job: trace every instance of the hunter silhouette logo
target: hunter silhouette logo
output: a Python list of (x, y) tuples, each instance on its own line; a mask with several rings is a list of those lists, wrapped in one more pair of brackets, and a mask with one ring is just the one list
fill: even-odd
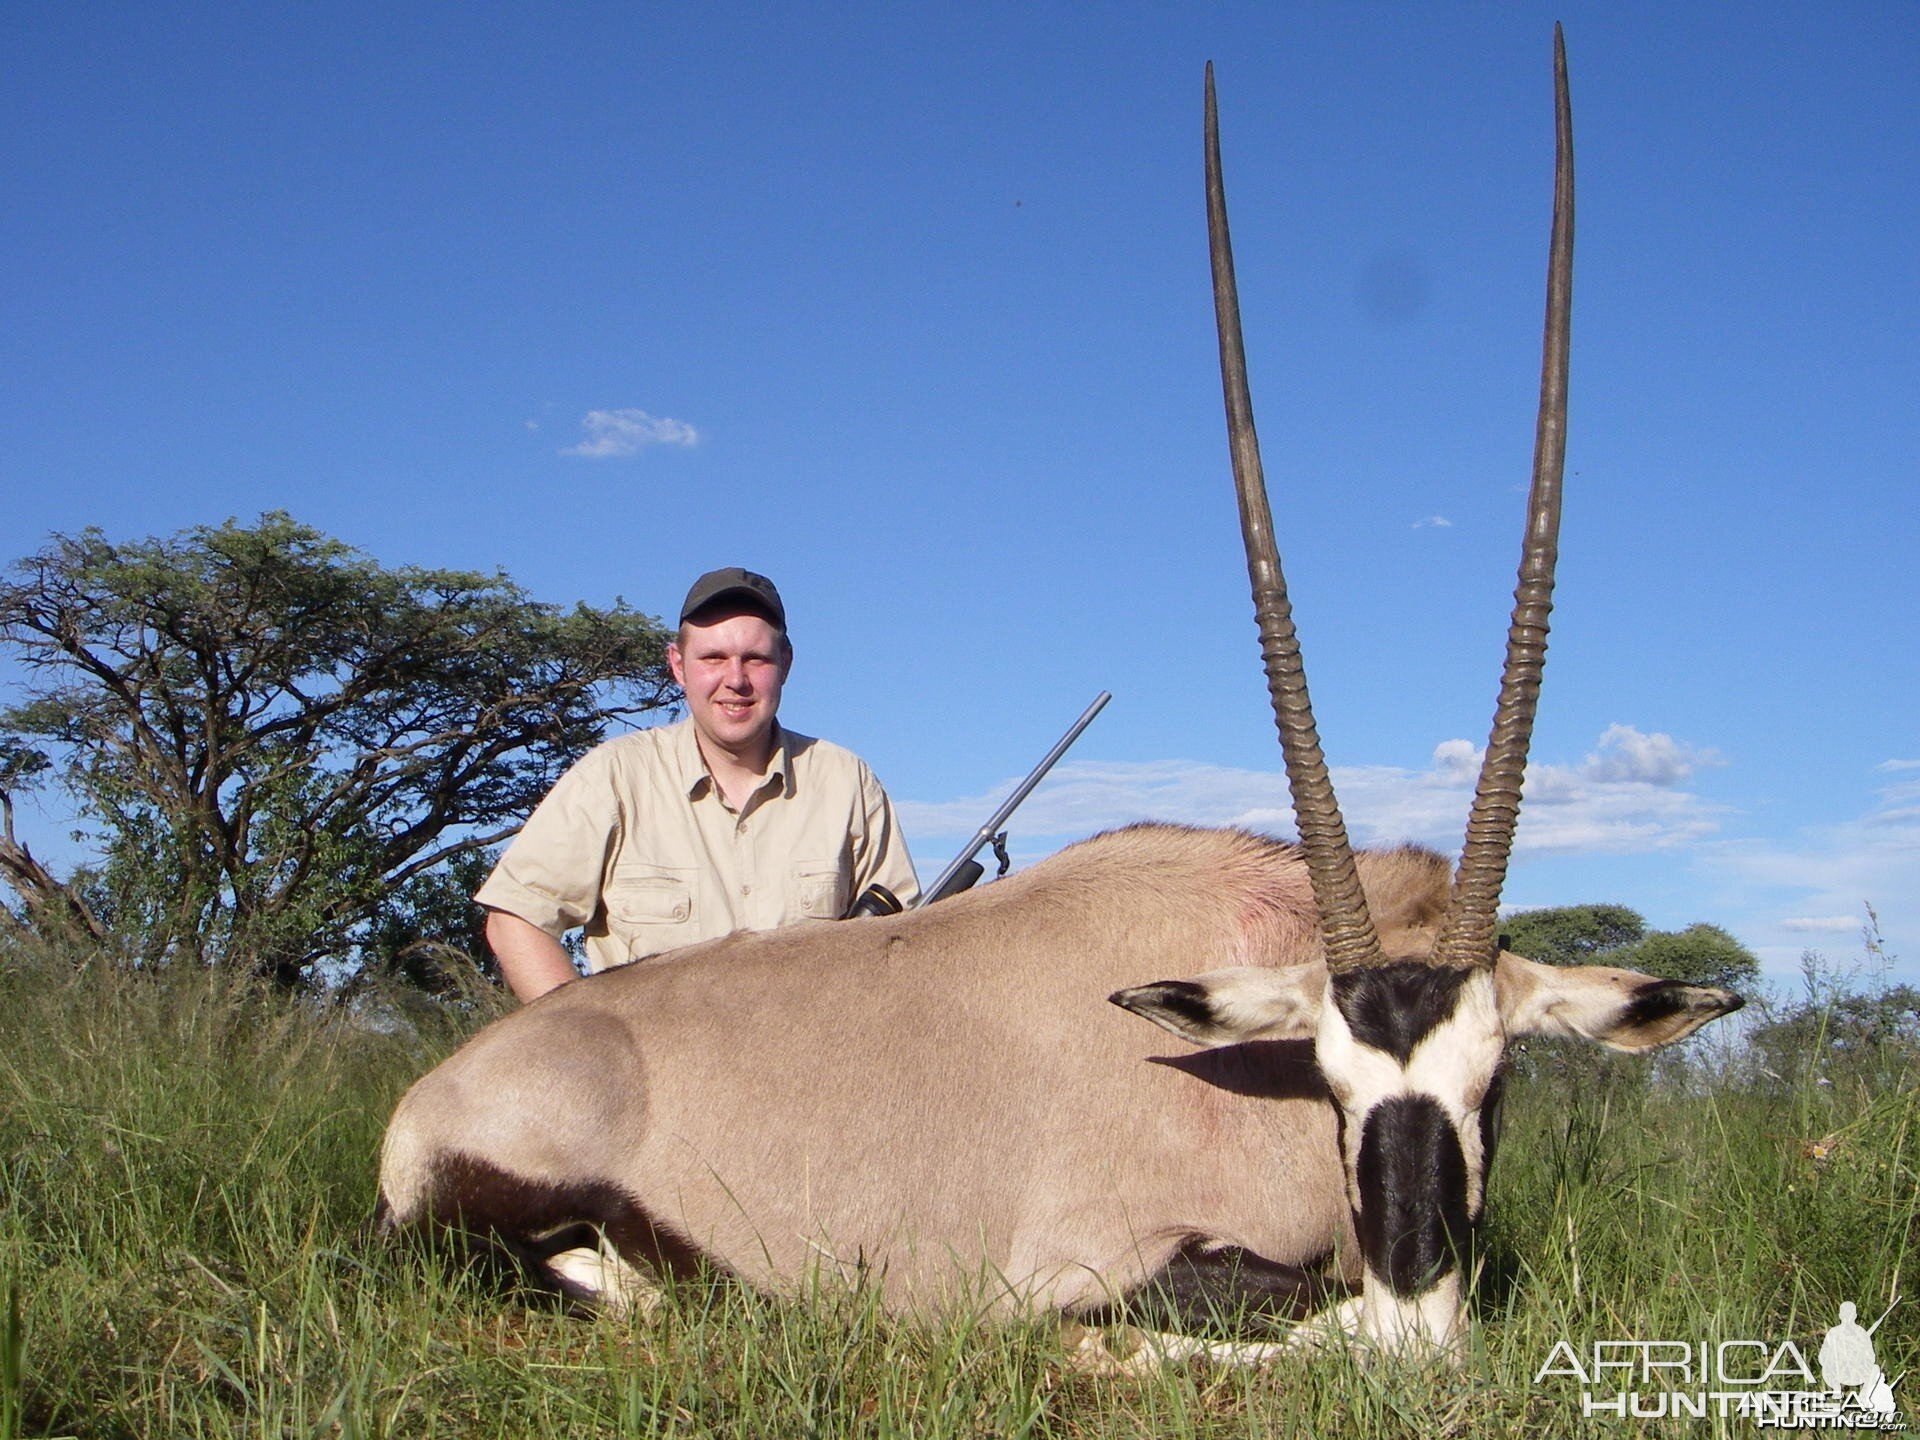
[(1863, 1329), (1856, 1322), (1856, 1306), (1849, 1300), (1839, 1306), (1839, 1322), (1827, 1331), (1818, 1354), (1822, 1380), (1829, 1391), (1854, 1397), (1865, 1414), (1896, 1415), (1892, 1385), (1876, 1362), (1872, 1336), (1894, 1307), (1890, 1304), (1874, 1324)]

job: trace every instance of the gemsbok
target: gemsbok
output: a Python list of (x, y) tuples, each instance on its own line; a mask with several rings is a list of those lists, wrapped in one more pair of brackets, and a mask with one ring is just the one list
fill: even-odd
[(1220, 170), (1211, 66), (1205, 96), (1206, 187), (1215, 302), (1233, 462), (1261, 643), (1299, 827), (1298, 846), (1234, 831), (1143, 824), (1094, 837), (993, 885), (910, 913), (733, 936), (567, 984), (486, 1029), (407, 1092), (388, 1127), (380, 1176), (385, 1223), (458, 1229), (514, 1256), (532, 1279), (582, 1302), (626, 1308), (647, 1302), (650, 1274), (703, 1268), (773, 1292), (795, 1292), (817, 1271), (873, 1286), (897, 1309), (989, 1302), (1194, 1332), (1225, 1313), (1274, 1338), (1294, 1319), (1388, 1352), (1453, 1352), (1465, 1332), (1464, 1254), (1484, 1205), (1506, 1042), (1527, 1034), (1573, 1035), (1632, 1052), (1672, 1042), (1742, 1003), (1729, 992), (1611, 969), (1542, 966), (1500, 950), (1496, 927), (1546, 644), (1564, 457), (1573, 210), (1571, 133), (1563, 48), (1555, 27), (1556, 164), (1541, 395), (1520, 573), (1497, 709), (1457, 872), (1431, 851), (1352, 851), (1316, 735), (1277, 554), (1251, 417)]

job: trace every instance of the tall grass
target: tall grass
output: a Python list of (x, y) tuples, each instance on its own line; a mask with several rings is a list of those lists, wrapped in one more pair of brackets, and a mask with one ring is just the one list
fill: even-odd
[[(924, 1436), (1444, 1436), (1747, 1432), (1749, 1421), (1583, 1421), (1572, 1381), (1534, 1378), (1557, 1340), (1793, 1338), (1810, 1358), (1842, 1299), (1876, 1316), (1896, 1286), (1912, 1287), (1920, 1218), (1920, 1141), (1914, 1078), (1760, 1087), (1695, 1066), (1652, 1086), (1630, 1065), (1537, 1080), (1511, 1096), (1482, 1258), (1473, 1353), (1463, 1367), (1433, 1371), (1305, 1357), (1250, 1371), (1190, 1363), (1139, 1379), (1092, 1378), (1069, 1366), (1054, 1323), (903, 1320), (840, 1288), (781, 1302), (728, 1286), (684, 1286), (647, 1322), (584, 1321), (495, 1293), (454, 1265), (367, 1239), (379, 1131), (400, 1091), (490, 1011), (340, 1010), (289, 1001), (209, 974), (134, 976), (39, 955), (0, 961), (0, 1440), (23, 1436)], [(1920, 1298), (1901, 1302), (1874, 1338), (1888, 1374), (1919, 1369)], [(1920, 1373), (1898, 1395), (1911, 1417), (1920, 1405)]]

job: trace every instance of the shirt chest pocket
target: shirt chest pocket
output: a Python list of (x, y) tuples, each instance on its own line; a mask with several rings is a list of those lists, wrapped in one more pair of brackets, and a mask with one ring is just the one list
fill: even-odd
[(631, 864), (617, 867), (608, 879), (602, 900), (611, 929), (618, 931), (638, 931), (650, 927), (684, 925), (692, 919), (695, 870), (687, 868)]
[(847, 895), (848, 877), (839, 863), (833, 860), (795, 862), (791, 868), (789, 883), (790, 908), (796, 917), (810, 919), (837, 919), (845, 915), (851, 903), (851, 897)]

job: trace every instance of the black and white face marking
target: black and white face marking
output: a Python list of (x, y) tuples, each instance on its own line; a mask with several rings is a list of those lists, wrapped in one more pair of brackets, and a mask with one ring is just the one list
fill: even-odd
[(1375, 1341), (1392, 1347), (1415, 1341), (1448, 1348), (1463, 1331), (1462, 1258), (1483, 1205), (1489, 1133), (1481, 1115), (1493, 1092), (1505, 1038), (1491, 972), (1435, 968), (1411, 960), (1332, 976), (1316, 1039), (1316, 1057), (1341, 1115), (1340, 1138), (1349, 1194), (1367, 1271), (1360, 1325)]
[(1216, 1048), (1264, 1041), (1283, 1047), (1311, 1038), (1315, 1086), (1288, 1083), (1260, 1093), (1303, 1099), (1320, 1087), (1333, 1098), (1347, 1194), (1367, 1266), (1364, 1293), (1340, 1306), (1340, 1326), (1385, 1348), (1452, 1348), (1465, 1334), (1460, 1254), (1481, 1214), (1497, 1128), (1502, 1049), (1508, 1038), (1537, 1034), (1579, 1037), (1632, 1053), (1674, 1042), (1742, 1003), (1732, 993), (1604, 967), (1556, 967), (1501, 953), (1491, 971), (1465, 971), (1408, 960), (1329, 977), (1320, 966), (1277, 968), (1237, 967), (1119, 990), (1110, 1000), (1196, 1045)]

